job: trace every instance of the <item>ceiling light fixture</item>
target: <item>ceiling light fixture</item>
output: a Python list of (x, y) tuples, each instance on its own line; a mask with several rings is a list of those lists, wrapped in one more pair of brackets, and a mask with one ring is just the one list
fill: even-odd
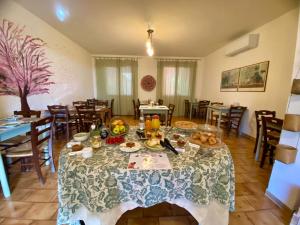
[(152, 40), (152, 35), (154, 31), (153, 29), (149, 29), (147, 30), (148, 36), (148, 38), (146, 42), (146, 51), (148, 55), (149, 56), (153, 56), (154, 54), (154, 52)]

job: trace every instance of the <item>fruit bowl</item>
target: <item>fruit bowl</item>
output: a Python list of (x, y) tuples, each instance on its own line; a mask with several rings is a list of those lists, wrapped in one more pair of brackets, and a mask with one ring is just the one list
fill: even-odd
[(110, 134), (111, 136), (115, 136), (126, 135), (128, 133), (129, 129), (129, 127), (127, 123), (122, 119), (118, 117), (114, 117), (111, 121), (109, 127)]

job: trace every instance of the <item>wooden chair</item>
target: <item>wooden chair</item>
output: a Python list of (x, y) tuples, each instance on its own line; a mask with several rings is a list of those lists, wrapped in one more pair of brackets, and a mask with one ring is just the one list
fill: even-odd
[(95, 106), (103, 106), (108, 107), (108, 100), (95, 100)]
[(185, 108), (184, 115), (185, 117), (189, 117), (190, 113), (190, 101), (187, 99), (185, 99), (184, 102)]
[(199, 101), (198, 105), (197, 114), (198, 118), (202, 119), (206, 119), (207, 109), (208, 105), (209, 107), (210, 101), (206, 100), (202, 100), (200, 101)]
[(87, 101), (87, 106), (93, 106), (94, 107), (96, 103), (96, 99), (94, 98), (92, 99), (87, 99), (86, 103)]
[(260, 132), (262, 124), (262, 116), (267, 117), (272, 117), (272, 118), (276, 117), (276, 113), (275, 111), (261, 110), (257, 110), (259, 111), (255, 111), (256, 125), (256, 140), (254, 150), (253, 152), (256, 153), (257, 145), (258, 145), (258, 141), (260, 134)]
[(159, 99), (158, 101), (158, 105), (163, 105), (163, 99)]
[[(26, 143), (26, 142), (30, 141), (30, 136), (26, 135), (18, 135), (18, 136), (8, 139), (0, 143), (0, 146), (4, 148), (8, 148), (19, 145), (20, 144)], [(30, 110), (29, 115), (28, 112), (22, 111), (14, 111), (14, 115), (17, 116), (29, 117), (33, 117), (40, 118), (41, 114), (41, 111)]]
[[(219, 114), (211, 110), (211, 116), (210, 114), (211, 122), (211, 126), (213, 123), (214, 120), (217, 125), (217, 122)], [(221, 106), (224, 104), (221, 102), (211, 102), (210, 105), (213, 106)]]
[(113, 117), (114, 113), (113, 115), (114, 103), (114, 99), (111, 99), (110, 105), (111, 113), (111, 117)]
[(167, 126), (171, 126), (172, 119), (175, 108), (175, 105), (173, 104), (169, 104), (168, 108), (169, 108), (168, 112), (167, 125)]
[[(24, 166), (29, 165), (33, 165), (37, 173), (40, 182), (44, 184), (45, 180), (42, 174), (41, 167), (44, 164), (48, 161), (50, 161), (51, 171), (55, 173), (55, 168), (53, 158), (53, 153), (52, 144), (53, 140), (52, 136), (53, 132), (52, 133), (53, 125), (53, 117), (47, 117), (31, 123), (31, 141), (12, 148), (8, 149), (3, 153), (6, 158), (19, 158), (21, 159), (25, 157), (32, 159)], [(48, 149), (45, 151), (46, 147)], [(39, 162), (42, 161), (42, 163)]]
[(134, 117), (134, 119), (138, 119), (139, 118), (138, 115), (138, 109), (134, 99), (132, 101), (133, 105)]
[(58, 138), (58, 133), (66, 128), (67, 140), (69, 140), (72, 133), (70, 130), (72, 131), (72, 128), (76, 127), (76, 132), (78, 132), (78, 123), (75, 117), (70, 116), (69, 109), (68, 111), (68, 106), (58, 105), (49, 105), (47, 106), (50, 113), (53, 118), (53, 123), (54, 121), (53, 127), (54, 125), (54, 131), (56, 139)]
[(283, 120), (278, 118), (266, 117), (262, 116), (263, 136), (263, 147), (262, 158), (260, 163), (260, 167), (262, 168), (264, 164), (267, 153), (270, 151), (269, 156), (269, 161), (272, 166), (273, 162), (273, 156), (276, 146), (279, 142), (281, 132), (283, 124)]
[(95, 107), (91, 106), (78, 106), (76, 107), (79, 118), (80, 130), (81, 131), (88, 132), (90, 128), (90, 127), (93, 123), (97, 125), (100, 125), (101, 123), (101, 117), (98, 115), (97, 114), (95, 110)]
[(73, 105), (74, 107), (83, 105), (87, 105), (87, 102), (85, 101), (73, 101)]
[(247, 108), (248, 107), (238, 106), (231, 106), (229, 110), (228, 116), (224, 116), (221, 122), (225, 124), (227, 129), (227, 133), (229, 134), (231, 130), (232, 129), (236, 130), (236, 134), (237, 136), (239, 135), (240, 125), (242, 118)]

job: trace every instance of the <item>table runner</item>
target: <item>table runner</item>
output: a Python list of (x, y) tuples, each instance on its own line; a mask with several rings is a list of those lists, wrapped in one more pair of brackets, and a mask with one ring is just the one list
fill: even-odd
[[(89, 211), (95, 213), (108, 211), (113, 208), (122, 203), (129, 202), (133, 202), (142, 207), (148, 207), (166, 201), (172, 202), (178, 199), (186, 199), (200, 206), (205, 207), (213, 201), (215, 201), (232, 211), (234, 210), (234, 192), (235, 186), (233, 161), (227, 146), (218, 149), (210, 150), (212, 154), (205, 154), (197, 148), (192, 147), (188, 147), (185, 152), (176, 156), (174, 153), (164, 150), (168, 155), (172, 168), (171, 170), (126, 170), (130, 154), (121, 152), (118, 146), (113, 146), (105, 145), (95, 153), (93, 157), (86, 159), (76, 156), (68, 156), (69, 149), (64, 148), (61, 152), (59, 163), (58, 178), (58, 195), (59, 201), (58, 224), (68, 223), (72, 215), (82, 206), (86, 207)], [(128, 136), (129, 140), (135, 138), (135, 128), (131, 128)], [(175, 132), (180, 132), (174, 128), (169, 134), (170, 137)], [(139, 152), (146, 152), (151, 150), (143, 149)]]

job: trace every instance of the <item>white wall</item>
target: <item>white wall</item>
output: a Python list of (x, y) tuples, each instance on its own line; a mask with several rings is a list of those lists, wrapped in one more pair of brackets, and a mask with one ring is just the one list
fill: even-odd
[[(237, 102), (244, 106), (248, 106), (248, 110), (245, 114), (241, 129), (242, 132), (255, 137), (255, 120), (254, 111), (264, 109), (276, 111), (278, 117), (282, 118), (286, 110), (286, 104), (289, 94), (296, 38), (298, 15), (298, 9), (295, 9), (268, 23), (251, 32), (260, 34), (259, 46), (256, 48), (232, 57), (225, 57), (226, 45), (207, 56), (204, 60), (203, 88), (200, 96), (205, 99), (223, 102), (228, 105)], [(266, 88), (266, 92), (220, 92), (221, 72), (227, 70), (258, 63), (263, 61), (270, 61)]]
[[(25, 34), (29, 34), (35, 37), (39, 37), (47, 43), (46, 48), (46, 55), (52, 63), (52, 68), (50, 69), (54, 72), (54, 76), (51, 79), (56, 83), (50, 87), (49, 94), (36, 95), (28, 98), (30, 107), (33, 109), (45, 109), (48, 104), (62, 103), (65, 104), (71, 104), (73, 100), (77, 100), (89, 98), (93, 96), (92, 63), (91, 55), (85, 50), (49, 25), (13, 1), (7, 1), (1, 0), (0, 5), (0, 17), (1, 23), (4, 18), (13, 22), (21, 27), (25, 25)], [(20, 110), (20, 101), (18, 97), (12, 96), (0, 96), (0, 116), (3, 116), (11, 114), (13, 110)]]
[[(276, 160), (273, 167), (272, 172), (268, 186), (267, 191), (278, 199), (290, 208), (293, 209), (297, 209), (300, 205), (300, 152), (299, 154), (300, 146), (300, 132), (295, 132), (283, 131), (281, 135), (280, 142), (282, 144), (286, 144), (297, 148), (298, 152), (295, 164), (286, 165)], [(300, 65), (300, 18), (299, 16), (297, 43), (295, 55), (293, 74), (293, 78), (300, 79), (300, 75), (299, 71)], [(290, 96), (289, 103), (287, 109), (287, 113), (297, 114), (300, 115), (300, 95), (294, 95)]]

